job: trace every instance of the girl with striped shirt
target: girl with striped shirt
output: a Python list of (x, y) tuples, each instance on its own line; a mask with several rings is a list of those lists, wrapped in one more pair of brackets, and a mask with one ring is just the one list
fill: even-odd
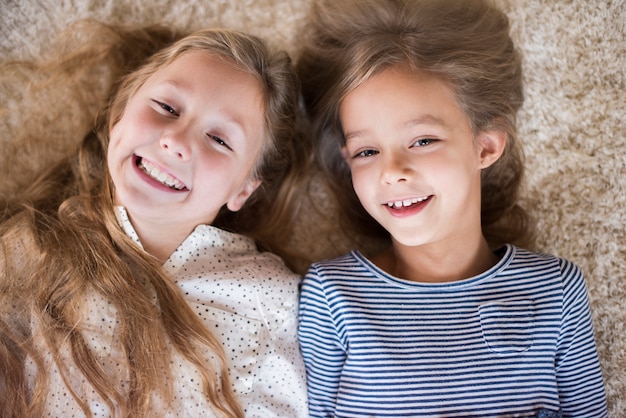
[(510, 37), (507, 16), (486, 0), (353, 0), (321, 3), (316, 9), (298, 65), (307, 109), (313, 123), (318, 160), (341, 209), (342, 223), (363, 235), (388, 238), (389, 245), (380, 252), (367, 255), (357, 249), (344, 256), (312, 265), (304, 280), (301, 293), (299, 335), (307, 372), (310, 412), (312, 417), (606, 417), (606, 401), (584, 278), (579, 268), (568, 260), (521, 249), (531, 242), (532, 230), (527, 214), (518, 203), (523, 171), (523, 156), (516, 134), (516, 115), (523, 102), (520, 58)]

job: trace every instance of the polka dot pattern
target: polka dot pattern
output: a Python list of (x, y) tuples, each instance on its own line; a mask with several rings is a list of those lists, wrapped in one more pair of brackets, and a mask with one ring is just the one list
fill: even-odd
[[(229, 376), (234, 390), (248, 417), (307, 417), (307, 410), (305, 373), (297, 341), (297, 309), (299, 277), (290, 271), (279, 258), (272, 254), (258, 252), (252, 239), (202, 224), (195, 229), (163, 265), (166, 271), (179, 287), (185, 299), (223, 346), (229, 363)], [(116, 376), (123, 387), (128, 383), (116, 330), (117, 313), (110, 303), (95, 294), (86, 304), (85, 321), (81, 326), (87, 343), (99, 356), (103, 370)], [(203, 395), (200, 376), (196, 368), (176, 354), (172, 359), (171, 368), (174, 381), (174, 401), (169, 410), (162, 404), (157, 416), (178, 417), (211, 417), (210, 407)], [(52, 391), (48, 394), (48, 416), (83, 416), (82, 412), (70, 394), (55, 366), (47, 359)], [(73, 388), (83, 399), (87, 399), (94, 417), (110, 416), (111, 412), (94, 390), (75, 372), (72, 383)], [(124, 209), (119, 207), (118, 220), (129, 237), (141, 245)], [(29, 364), (29, 371), (34, 379), (35, 372), (34, 365)]]

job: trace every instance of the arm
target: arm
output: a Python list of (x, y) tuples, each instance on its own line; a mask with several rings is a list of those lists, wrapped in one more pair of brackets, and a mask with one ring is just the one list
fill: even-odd
[(346, 358), (346, 350), (339, 337), (330, 309), (323, 285), (314, 265), (309, 271), (304, 280), (301, 293), (299, 316), (299, 339), (307, 374), (309, 409), (312, 417), (333, 417), (343, 365)]
[(607, 417), (606, 399), (601, 371), (596, 348), (591, 315), (586, 287), (583, 275), (579, 268), (571, 262), (561, 259), (560, 264), (563, 280), (564, 290), (563, 315), (561, 331), (557, 344), (556, 367), (557, 382), (559, 390), (559, 395), (564, 417)]

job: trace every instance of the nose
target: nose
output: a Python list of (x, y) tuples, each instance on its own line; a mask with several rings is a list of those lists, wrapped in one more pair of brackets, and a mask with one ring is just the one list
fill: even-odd
[(163, 133), (159, 141), (161, 149), (177, 159), (184, 161), (190, 160), (191, 152), (191, 144), (189, 138), (184, 129), (176, 130), (173, 129)]
[(382, 159), (381, 182), (388, 185), (409, 181), (413, 177), (414, 171), (406, 157), (397, 152), (387, 152)]

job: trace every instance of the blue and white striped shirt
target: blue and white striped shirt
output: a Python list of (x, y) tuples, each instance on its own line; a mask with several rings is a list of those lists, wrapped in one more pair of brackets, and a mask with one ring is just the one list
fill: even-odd
[(466, 280), (436, 284), (412, 282), (389, 276), (356, 251), (342, 257), (312, 265), (304, 280), (301, 294), (299, 338), (307, 370), (311, 417), (607, 417), (605, 393), (595, 343), (586, 286), (580, 268), (567, 260), (507, 246), (501, 250), (499, 263), (487, 272)]

